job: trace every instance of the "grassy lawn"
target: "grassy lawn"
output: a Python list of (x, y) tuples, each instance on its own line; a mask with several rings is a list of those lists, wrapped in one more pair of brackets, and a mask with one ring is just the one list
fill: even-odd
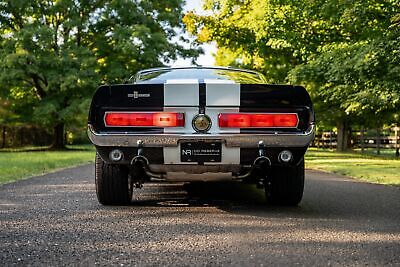
[[(384, 184), (400, 186), (400, 160), (388, 155), (376, 156), (370, 154), (364, 155), (357, 153), (339, 153), (331, 151), (327, 149), (320, 149), (310, 148), (306, 155), (306, 168), (327, 171), (356, 178), (370, 182)], [(93, 162), (95, 153), (94, 147), (89, 144), (84, 146), (73, 146), (71, 150), (67, 151), (31, 151), (27, 152), (15, 151), (0, 151), (0, 184), (9, 182), (34, 175), (38, 175), (59, 169), (89, 162)]]
[(95, 151), (93, 147), (84, 145), (86, 146), (73, 146), (71, 150), (67, 151), (31, 151), (27, 152), (11, 151), (0, 151), (0, 184), (6, 183), (30, 176), (38, 175), (59, 169), (94, 161)]
[(392, 185), (400, 186), (400, 159), (397, 159), (392, 156), (384, 155), (380, 156), (368, 155), (364, 155), (357, 153), (339, 153), (328, 150), (310, 148), (306, 154), (306, 168), (327, 171), (360, 179), (368, 182)]

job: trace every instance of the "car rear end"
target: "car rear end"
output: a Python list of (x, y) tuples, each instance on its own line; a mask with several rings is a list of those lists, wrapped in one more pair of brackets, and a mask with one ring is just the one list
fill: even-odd
[(274, 172), (295, 168), (304, 163), (304, 154), (314, 135), (314, 115), (309, 95), (303, 87), (284, 85), (272, 85), (257, 83), (240, 83), (233, 79), (220, 79), (213, 77), (208, 79), (192, 78), (167, 79), (160, 81), (152, 79), (131, 84), (101, 86), (95, 93), (90, 110), (88, 133), (90, 139), (96, 147), (100, 159), (106, 164), (125, 167), (129, 177), (136, 185), (151, 180), (181, 181), (234, 179), (253, 182), (263, 186), (267, 185), (268, 176), (273, 176)]

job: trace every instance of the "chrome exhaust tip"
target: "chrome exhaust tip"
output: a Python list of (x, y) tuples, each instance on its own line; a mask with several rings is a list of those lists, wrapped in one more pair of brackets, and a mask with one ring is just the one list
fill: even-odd
[(133, 159), (132, 158), (131, 165), (137, 167), (141, 167), (146, 168), (149, 164), (149, 162), (147, 158), (143, 156), (139, 155), (137, 157), (136, 155)]
[(135, 174), (144, 174), (151, 179), (157, 179), (161, 181), (165, 181), (165, 173), (156, 173), (151, 171), (149, 166), (149, 162), (147, 158), (143, 156), (139, 155), (133, 158), (131, 162), (131, 171)]
[(269, 158), (264, 156), (263, 156), (256, 158), (256, 159), (253, 164), (254, 167), (263, 168), (267, 168), (271, 167), (271, 162)]

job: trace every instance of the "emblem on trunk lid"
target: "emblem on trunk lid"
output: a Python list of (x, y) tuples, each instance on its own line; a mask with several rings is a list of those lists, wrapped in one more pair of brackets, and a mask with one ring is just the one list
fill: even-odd
[(197, 132), (203, 133), (208, 131), (211, 127), (212, 123), (210, 117), (204, 114), (199, 114), (195, 116), (192, 121), (192, 125), (193, 129)]
[(133, 98), (137, 99), (138, 98), (143, 97), (147, 98), (150, 97), (150, 93), (140, 93), (137, 91), (132, 91), (134, 92), (127, 95), (129, 98)]

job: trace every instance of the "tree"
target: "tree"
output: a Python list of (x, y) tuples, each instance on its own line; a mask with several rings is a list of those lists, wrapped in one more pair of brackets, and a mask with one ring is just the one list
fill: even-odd
[(204, 5), (212, 14), (205, 16), (200, 16), (193, 13), (186, 14), (184, 21), (189, 32), (197, 36), (198, 41), (203, 42), (214, 41), (218, 44), (217, 63), (227, 64), (253, 68), (265, 73), (270, 82), (285, 82), (288, 73), (293, 67), (305, 62), (326, 42), (340, 39), (336, 25), (338, 20), (335, 16), (337, 10), (333, 2), (338, 1), (302, 1), (280, 0), (248, 0), (244, 1), (236, 0), (207, 0)]
[[(364, 25), (364, 29), (358, 29), (357, 34), (366, 36), (356, 41), (350, 40), (332, 44), (325, 46), (323, 51), (307, 62), (297, 66), (291, 71), (288, 77), (291, 82), (299, 82), (305, 84), (314, 95), (321, 107), (320, 112), (325, 120), (334, 120), (338, 128), (338, 150), (346, 150), (346, 135), (351, 134), (351, 124), (359, 124), (379, 129), (386, 121), (394, 119), (393, 115), (400, 109), (400, 54), (398, 49), (400, 45), (400, 31), (398, 15), (388, 11), (393, 7), (387, 4), (380, 13), (381, 25), (375, 28)], [(363, 34), (363, 30), (373, 35)]]
[(368, 0), (345, 1), (337, 0), (324, 1), (258, 0), (207, 0), (204, 7), (211, 11), (211, 15), (201, 16), (189, 12), (184, 19), (188, 31), (197, 36), (198, 41), (206, 42), (213, 41), (217, 43), (218, 49), (216, 58), (218, 64), (241, 66), (258, 70), (265, 73), (270, 82), (281, 83), (285, 82), (298, 83), (305, 85), (313, 99), (317, 113), (317, 118), (326, 124), (337, 125), (339, 132), (339, 150), (346, 148), (346, 133), (350, 132), (352, 123), (357, 120), (371, 121), (371, 114), (383, 118), (398, 108), (399, 98), (399, 69), (398, 65), (400, 41), (398, 28), (400, 1)]
[(5, 0), (0, 2), (0, 82), (3, 93), (12, 103), (12, 107), (18, 115), (18, 120), (36, 123), (54, 130), (54, 141), (52, 148), (57, 149), (64, 148), (64, 129), (66, 124), (77, 123), (82, 125), (86, 123), (86, 115), (91, 96), (98, 85), (102, 82), (123, 82), (139, 69), (161, 65), (178, 55), (187, 56), (196, 56), (199, 51), (192, 49), (186, 50), (172, 41), (181, 27), (182, 7), (182, 0), (167, 1), (95, 0), (80, 1), (76, 0)]

